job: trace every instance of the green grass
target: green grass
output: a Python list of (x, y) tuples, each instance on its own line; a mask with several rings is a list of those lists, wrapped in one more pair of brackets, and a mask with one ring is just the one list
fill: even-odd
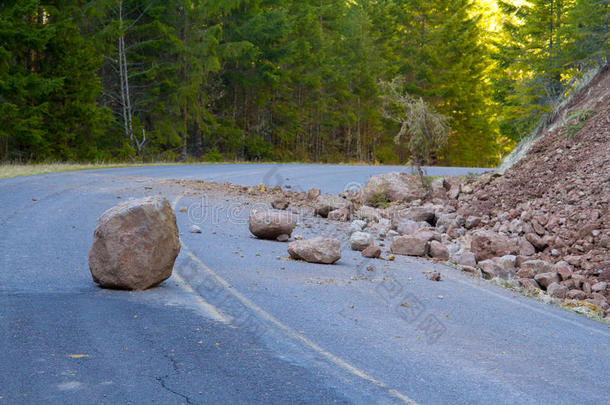
[(568, 122), (572, 122), (566, 126), (566, 137), (571, 138), (575, 136), (585, 125), (588, 119), (595, 115), (595, 111), (589, 110), (578, 110), (569, 114), (567, 118)]

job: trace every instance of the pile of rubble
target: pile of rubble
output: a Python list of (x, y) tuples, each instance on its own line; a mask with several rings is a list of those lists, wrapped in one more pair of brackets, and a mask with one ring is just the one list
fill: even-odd
[[(610, 316), (610, 103), (610, 75), (604, 72), (562, 112), (562, 119), (541, 136), (527, 156), (504, 174), (491, 172), (478, 177), (450, 177), (435, 180), (427, 191), (422, 188), (418, 178), (404, 173), (390, 173), (372, 177), (362, 189), (347, 191), (336, 196), (320, 194), (320, 190), (312, 189), (307, 194), (274, 190), (272, 206), (280, 210), (288, 208), (293, 202), (301, 206), (309, 204), (315, 215), (336, 221), (352, 221), (349, 227), (351, 249), (363, 251), (363, 256), (377, 258), (395, 254), (426, 257), (453, 263), (462, 270), (487, 279), (505, 279), (508, 284), (562, 300), (568, 305)], [(383, 252), (380, 246), (390, 239), (389, 251)], [(583, 110), (587, 118), (583, 121)]]

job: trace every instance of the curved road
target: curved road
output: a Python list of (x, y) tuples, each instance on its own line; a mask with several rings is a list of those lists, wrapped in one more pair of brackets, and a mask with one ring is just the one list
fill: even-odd
[[(320, 186), (324, 191), (339, 192), (353, 183), (364, 183), (370, 175), (397, 169), (388, 167), (300, 165), (208, 165), (112, 169), (42, 175), (0, 180), (0, 404), (152, 403), (244, 403), (573, 404), (610, 404), (610, 330), (607, 326), (512, 293), (440, 265), (401, 256), (394, 262), (365, 259), (345, 246), (342, 259), (333, 267), (285, 260), (286, 244), (253, 239), (246, 228), (249, 203), (208, 195), (184, 197), (180, 188), (158, 183), (153, 178), (202, 179), (246, 184), (291, 185), (294, 190)], [(87, 255), (98, 215), (124, 198), (163, 194), (177, 207), (188, 207), (187, 213), (177, 213), (183, 246), (172, 277), (158, 287), (142, 293), (97, 289), (88, 272)], [(344, 235), (323, 219), (304, 219), (295, 232), (307, 237), (317, 233)], [(470, 169), (432, 168), (429, 175), (466, 174)], [(426, 271), (441, 270), (443, 282), (428, 281)], [(187, 232), (192, 222), (201, 224), (202, 235)]]

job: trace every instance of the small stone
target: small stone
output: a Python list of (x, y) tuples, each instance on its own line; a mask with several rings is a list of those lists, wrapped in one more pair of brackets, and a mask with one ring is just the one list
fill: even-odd
[(449, 259), (449, 252), (447, 248), (441, 243), (438, 241), (434, 240), (430, 241), (429, 254), (432, 258), (436, 258), (445, 261)]
[(325, 195), (321, 195), (317, 197), (314, 211), (314, 215), (318, 215), (322, 217), (326, 218), (330, 212), (338, 209), (345, 208), (350, 209), (352, 204), (347, 200), (343, 198), (336, 196), (327, 194)]
[(350, 226), (347, 233), (351, 235), (354, 232), (362, 231), (366, 226), (367, 225), (366, 221), (360, 220), (354, 220), (350, 225)]
[(327, 216), (328, 219), (331, 220), (345, 222), (349, 221), (350, 217), (350, 210), (347, 208), (341, 208), (329, 212)]
[(549, 272), (547, 273), (541, 273), (537, 274), (534, 278), (543, 288), (547, 288), (550, 284), (554, 283), (558, 283), (560, 282), (560, 278), (558, 274), (554, 272)]
[(350, 247), (354, 250), (358, 251), (362, 251), (369, 246), (374, 244), (374, 240), (372, 235), (368, 233), (364, 232), (354, 232), (350, 237)]
[(561, 299), (565, 298), (568, 291), (568, 287), (559, 284), (556, 282), (552, 282), (547, 288), (547, 292), (553, 297)]
[(202, 233), (202, 229), (198, 226), (193, 224), (193, 225), (190, 226), (189, 231), (191, 233)]
[(321, 194), (321, 190), (318, 188), (311, 188), (310, 190), (309, 188), (307, 195), (307, 199), (312, 201), (317, 199), (320, 195)]
[(518, 278), (517, 280), (523, 288), (527, 289), (531, 289), (535, 288), (540, 289), (540, 287), (538, 283), (534, 280), (529, 278)]
[(293, 259), (300, 259), (309, 262), (314, 263), (331, 264), (337, 262), (341, 257), (341, 250), (340, 241), (334, 238), (322, 237), (318, 237), (308, 240), (299, 240), (289, 243), (288, 248), (288, 252)]
[(581, 290), (574, 289), (567, 292), (567, 298), (572, 299), (579, 300), (583, 300), (586, 298), (586, 294)]
[(536, 249), (535, 248), (528, 240), (524, 238), (520, 238), (518, 247), (519, 251), (519, 255), (524, 256), (531, 256), (535, 254), (536, 253)]
[(606, 282), (600, 282), (593, 284), (591, 287), (592, 292), (596, 292), (597, 293), (605, 291), (607, 287), (608, 283)]
[(286, 210), (289, 206), (289, 202), (286, 198), (282, 196), (277, 196), (279, 197), (276, 197), (272, 200), (271, 205), (274, 209), (282, 210)]
[(416, 237), (406, 236), (398, 236), (393, 238), (390, 249), (395, 254), (413, 256), (425, 256), (427, 252), (428, 243), (425, 239), (421, 239)]
[(392, 222), (395, 224), (397, 232), (402, 235), (412, 235), (420, 229), (429, 227), (429, 224), (425, 222), (419, 222), (407, 219), (402, 220), (397, 222), (396, 221)]
[(434, 281), (441, 281), (441, 273), (437, 271), (433, 271), (429, 276), (429, 280)]
[(561, 261), (556, 263), (553, 267), (554, 271), (558, 273), (561, 278), (561, 280), (567, 280), (571, 278), (572, 276), (572, 272), (571, 267), (568, 263), (564, 261)]
[(290, 236), (286, 234), (281, 234), (275, 239), (280, 242), (285, 242), (289, 240)]
[(467, 229), (471, 229), (477, 227), (481, 222), (481, 217), (475, 216), (470, 216), (466, 218), (465, 224), (465, 228)]
[(379, 258), (381, 254), (381, 248), (378, 248), (380, 247), (373, 245), (371, 245), (367, 247), (362, 251), (362, 256), (369, 258)]
[(280, 211), (266, 210), (268, 211), (254, 211), (250, 213), (249, 222), (249, 229), (252, 234), (259, 238), (272, 240), (283, 234), (290, 236), (297, 223), (297, 217), (294, 215), (286, 212)]
[(497, 276), (501, 271), (500, 267), (497, 265), (491, 260), (485, 260), (480, 262), (479, 261), (478, 265), (481, 270), (484, 279), (491, 279)]
[(489, 259), (494, 257), (503, 256), (509, 254), (514, 254), (518, 252), (518, 247), (511, 239), (504, 235), (491, 231), (478, 231), (473, 234), (471, 245), (471, 250), (475, 255), (477, 261)]
[(460, 265), (465, 266), (475, 267), (477, 262), (474, 253), (468, 250), (463, 249), (459, 251), (451, 257), (451, 261), (455, 263)]
[(537, 274), (554, 272), (553, 265), (545, 261), (541, 260), (529, 260), (521, 263), (521, 268), (518, 273), (520, 277), (530, 278), (534, 278)]
[(187, 207), (180, 207), (179, 212), (183, 213), (186, 212), (187, 212)]

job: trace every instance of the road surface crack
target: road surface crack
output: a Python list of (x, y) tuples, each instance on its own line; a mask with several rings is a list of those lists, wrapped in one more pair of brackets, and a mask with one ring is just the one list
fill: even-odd
[(186, 402), (186, 404), (195, 404), (195, 402), (192, 402), (190, 398), (186, 395), (172, 389), (166, 385), (166, 381), (165, 381), (169, 376), (170, 375), (166, 375), (161, 377), (156, 377), (154, 378), (158, 381), (162, 388), (171, 393), (178, 396), (183, 398)]

